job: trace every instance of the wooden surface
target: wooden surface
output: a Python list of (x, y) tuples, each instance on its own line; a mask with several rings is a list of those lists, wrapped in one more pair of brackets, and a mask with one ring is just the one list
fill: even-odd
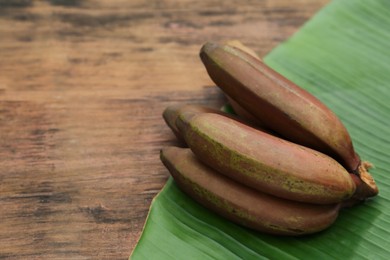
[(198, 57), (200, 46), (206, 41), (240, 40), (263, 56), (275, 46), (290, 36), (327, 1), (323, 0), (262, 0), (258, 1), (212, 0), (203, 1), (187, 0), (133, 0), (129, 1), (89, 0), (41, 0), (0, 0), (0, 259), (126, 259), (135, 245), (140, 234), (152, 199), (163, 186), (169, 174), (159, 161), (159, 150), (162, 146), (175, 144), (174, 136), (164, 124), (161, 114), (166, 105), (180, 103), (202, 103), (217, 107), (225, 101), (209, 79)]

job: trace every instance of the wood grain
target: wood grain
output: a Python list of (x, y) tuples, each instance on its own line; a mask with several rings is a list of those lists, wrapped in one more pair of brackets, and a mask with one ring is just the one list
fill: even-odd
[(224, 102), (224, 98), (208, 77), (198, 57), (201, 44), (208, 40), (217, 41), (237, 38), (263, 56), (275, 46), (289, 37), (327, 1), (323, 0), (263, 0), (259, 1), (211, 0), (204, 1), (184, 0), (134, 0), (130, 1), (86, 0), (48, 0), (42, 1), (24, 0), (0, 1), (0, 259), (126, 259), (137, 242), (152, 199), (165, 183), (168, 173), (159, 161), (159, 150), (162, 146), (175, 144), (174, 136), (164, 124), (160, 114), (167, 105), (179, 103), (200, 103), (218, 107)]

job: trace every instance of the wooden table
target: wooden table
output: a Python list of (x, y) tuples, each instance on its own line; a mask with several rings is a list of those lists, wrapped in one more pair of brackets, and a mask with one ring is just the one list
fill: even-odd
[(164, 123), (160, 114), (166, 106), (178, 103), (200, 103), (219, 107), (224, 101), (223, 96), (210, 80), (197, 54), (204, 41), (240, 40), (263, 56), (275, 46), (289, 37), (327, 1), (323, 0), (263, 0), (259, 1), (209, 0), (205, 1), (183, 0), (117, 0), (66, 0), (15, 0), (0, 2), (0, 259), (126, 259), (135, 245), (140, 234), (152, 199), (163, 186), (169, 175), (158, 159), (161, 146), (176, 144), (174, 137)]

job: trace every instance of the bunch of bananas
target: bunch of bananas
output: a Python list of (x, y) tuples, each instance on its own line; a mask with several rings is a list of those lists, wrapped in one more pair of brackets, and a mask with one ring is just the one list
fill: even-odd
[(318, 232), (325, 229), (334, 223), (341, 208), (352, 206), (378, 194), (378, 188), (368, 170), (372, 164), (363, 162), (355, 151), (348, 131), (334, 113), (316, 98), (267, 66), (251, 50), (236, 41), (223, 44), (207, 43), (201, 48), (200, 57), (210, 77), (226, 95), (236, 114), (229, 114), (217, 109), (198, 105), (177, 105), (166, 108), (163, 114), (165, 121), (185, 147), (166, 147), (161, 150), (160, 158), (171, 174), (177, 184), (184, 192), (209, 209), (238, 224), (271, 234), (286, 235), (302, 235)]

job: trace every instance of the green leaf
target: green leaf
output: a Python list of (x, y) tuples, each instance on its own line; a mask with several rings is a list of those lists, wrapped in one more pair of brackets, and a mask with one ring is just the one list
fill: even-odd
[(390, 177), (389, 173), (390, 135), (390, 0), (339, 0), (331, 2), (290, 39), (273, 50), (265, 59), (266, 63), (299, 85), (313, 93), (333, 110), (342, 120), (350, 132), (356, 149), (363, 159), (374, 163), (376, 167), (370, 171), (377, 182), (380, 192), (377, 197), (353, 208), (342, 210), (338, 219), (332, 227), (320, 233), (300, 238), (265, 235), (239, 226), (223, 219), (199, 205), (180, 191), (171, 178), (164, 188), (154, 200), (142, 235), (138, 244), (132, 254), (131, 259), (261, 259), (265, 258), (280, 259), (388, 259), (390, 255)]

